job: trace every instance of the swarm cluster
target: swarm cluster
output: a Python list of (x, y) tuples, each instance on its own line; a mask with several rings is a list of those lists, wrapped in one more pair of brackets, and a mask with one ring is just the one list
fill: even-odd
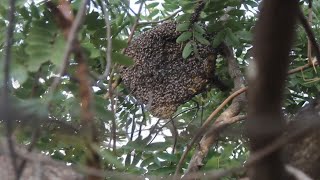
[(215, 71), (215, 63), (217, 54), (217, 50), (210, 46), (206, 46), (198, 43), (199, 57), (192, 54), (186, 59), (182, 59), (182, 52), (184, 45), (176, 43), (176, 39), (182, 33), (176, 31), (176, 22), (166, 22), (143, 33), (134, 39), (124, 53), (134, 59), (134, 65), (127, 68), (121, 66), (120, 71), (124, 84), (129, 89), (131, 94), (141, 103), (148, 105), (150, 111), (154, 116), (165, 119), (170, 118), (179, 106), (205, 90), (208, 84), (212, 84)]

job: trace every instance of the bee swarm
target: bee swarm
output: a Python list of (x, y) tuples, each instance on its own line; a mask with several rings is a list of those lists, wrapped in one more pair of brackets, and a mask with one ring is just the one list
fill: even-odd
[(120, 67), (120, 73), (125, 86), (129, 89), (130, 93), (140, 102), (150, 106), (149, 109), (152, 115), (164, 119), (171, 118), (176, 111), (178, 106), (186, 102), (196, 95), (204, 91), (208, 85), (212, 84), (215, 70), (216, 57), (218, 53), (216, 48), (197, 43), (198, 54), (197, 56), (193, 53), (185, 60), (182, 56), (182, 51), (185, 44), (176, 43), (176, 39), (182, 33), (176, 31), (176, 22), (166, 22), (143, 33), (134, 39), (124, 53), (134, 59), (134, 65), (127, 67)]

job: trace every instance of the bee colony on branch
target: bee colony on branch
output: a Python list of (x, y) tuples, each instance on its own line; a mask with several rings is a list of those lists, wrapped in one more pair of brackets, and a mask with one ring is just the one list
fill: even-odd
[[(121, 67), (120, 71), (124, 84), (132, 95), (136, 98), (138, 102), (149, 105), (149, 110), (151, 114), (157, 117), (166, 119), (171, 118), (179, 106), (192, 98), (196, 95), (205, 91), (207, 86), (214, 83), (215, 66), (218, 49), (208, 45), (196, 43), (197, 49), (196, 53), (193, 52), (187, 59), (182, 58), (182, 53), (185, 43), (177, 43), (176, 40), (182, 32), (176, 31), (176, 22), (165, 22), (141, 34), (133, 40), (124, 53), (134, 59), (134, 65), (127, 67)], [(207, 35), (207, 38), (214, 38)]]

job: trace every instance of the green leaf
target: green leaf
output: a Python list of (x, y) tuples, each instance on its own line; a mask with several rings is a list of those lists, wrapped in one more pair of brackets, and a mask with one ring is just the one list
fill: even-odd
[(175, 167), (161, 167), (161, 168), (154, 170), (153, 173), (155, 173), (157, 175), (166, 175), (172, 173), (176, 172), (175, 171)]
[[(28, 61), (26, 61), (26, 65), (27, 65), (29, 71), (33, 72), (37, 71), (42, 64), (53, 59), (51, 58), (56, 56), (54, 55), (62, 56), (64, 51), (64, 42), (59, 41), (56, 40), (57, 36), (56, 37), (57, 30), (54, 26), (53, 24), (45, 22), (46, 21), (37, 21), (39, 20), (32, 22), (32, 28), (31, 26), (30, 31), (25, 41), (27, 46), (26, 46), (25, 50), (27, 54), (28, 55), (29, 55)], [(61, 65), (61, 62), (59, 62), (55, 63), (59, 66)], [(53, 60), (53, 62), (56, 62), (57, 60)]]
[(210, 42), (201, 35), (200, 33), (194, 32), (194, 36), (197, 41), (198, 41), (202, 44), (206, 45), (210, 45)]
[(176, 30), (177, 31), (187, 31), (189, 29), (190, 23), (188, 22), (184, 23), (182, 23), (177, 25)]
[(22, 7), (27, 1), (28, 3), (28, 0), (17, 0), (15, 5), (18, 7)]
[(29, 115), (36, 117), (40, 117), (42, 118), (47, 116), (48, 115), (48, 111), (47, 106), (43, 103), (43, 99), (27, 99), (29, 100), (24, 100), (19, 103), (18, 107), (22, 110), (24, 111), (20, 113), (25, 113), (24, 115), (28, 116)]
[(36, 7), (34, 3), (32, 3), (30, 7), (31, 11), (31, 14), (33, 18), (39, 19), (40, 17), (39, 13), (39, 9)]
[(131, 165), (136, 166), (141, 160), (142, 154), (143, 153), (140, 152), (136, 153), (132, 161)]
[(27, 64), (28, 71), (33, 72), (34, 72), (38, 71), (41, 65), (46, 62), (49, 61), (49, 53), (45, 51), (39, 51), (31, 53), (28, 61)]
[(147, 7), (148, 8), (150, 9), (155, 7), (159, 5), (159, 2), (155, 2), (148, 4)]
[(246, 41), (250, 41), (248, 42), (252, 41), (252, 37), (253, 39), (252, 34), (252, 33), (248, 31), (239, 31), (235, 33), (238, 38), (241, 39), (245, 40)]
[(245, 15), (245, 11), (237, 9), (233, 9), (229, 11), (228, 14), (232, 16), (236, 16), (240, 17)]
[(127, 47), (127, 42), (124, 40), (113, 38), (112, 39), (112, 49), (117, 51), (123, 49)]
[(61, 34), (55, 38), (54, 42), (51, 47), (51, 51), (49, 56), (49, 60), (59, 69), (61, 68), (64, 54), (66, 45), (66, 41), (65, 40), (62, 36)]
[(84, 43), (82, 43), (82, 45), (90, 54), (90, 56), (88, 57), (92, 58), (96, 58), (101, 56), (100, 51), (99, 49), (95, 47), (92, 43), (88, 42)]
[(157, 9), (154, 10), (150, 13), (148, 17), (152, 18), (157, 15), (158, 15), (160, 11)]
[(28, 74), (27, 69), (23, 66), (19, 64), (14, 64), (12, 68), (11, 77), (12, 75), (13, 79), (17, 80), (20, 83), (18, 84), (23, 84), (27, 79), (28, 78)]
[(184, 0), (180, 0), (182, 1), (179, 1), (179, 3), (182, 8), (184, 12), (192, 13), (194, 10), (195, 5), (196, 5), (195, 1)]
[(23, 18), (28, 19), (29, 19), (30, 15), (30, 14), (27, 8), (25, 7), (23, 7), (19, 9), (19, 12)]
[(252, 0), (248, 0), (244, 2), (246, 4), (250, 6), (251, 8), (258, 7), (258, 6), (257, 2), (256, 2)]
[(131, 162), (131, 153), (129, 152), (126, 156), (125, 161), (125, 165), (126, 167), (130, 166)]
[(185, 46), (182, 53), (182, 57), (185, 59), (189, 57), (193, 50), (191, 42), (188, 42)]
[(160, 152), (156, 154), (157, 157), (164, 160), (172, 162), (177, 162), (177, 160), (178, 160), (176, 156), (172, 154), (163, 152)]
[(212, 46), (215, 48), (219, 46), (223, 41), (225, 39), (226, 33), (226, 32), (222, 30), (222, 31), (219, 32), (214, 38), (213, 43), (212, 41)]
[(145, 147), (144, 149), (147, 151), (158, 151), (166, 149), (170, 144), (170, 142), (156, 142), (151, 144), (150, 144)]
[(123, 163), (122, 165), (121, 161), (118, 160), (117, 156), (115, 156), (113, 152), (111, 152), (108, 150), (103, 150), (101, 153), (102, 157), (106, 160), (111, 164), (113, 164), (118, 168), (122, 169), (123, 167)]
[(193, 23), (193, 27), (195, 31), (201, 34), (205, 34), (205, 29), (204, 31), (203, 26), (202, 28), (199, 24), (195, 23), (194, 25)]
[(205, 169), (216, 169), (221, 168), (220, 165), (220, 157), (214, 156), (208, 160), (205, 166)]
[(226, 34), (226, 38), (229, 43), (233, 46), (238, 46), (240, 44), (239, 40), (231, 30), (230, 28), (227, 28)]
[(129, 66), (134, 64), (134, 61), (132, 60), (133, 59), (127, 56), (117, 52), (113, 52), (112, 55), (112, 61), (113, 61), (120, 64), (125, 66)]
[(114, 119), (114, 115), (111, 111), (107, 109), (107, 105), (105, 104), (106, 100), (102, 98), (96, 96), (95, 99), (95, 105), (94, 103), (95, 111), (97, 116), (104, 120), (110, 120)]
[(180, 43), (190, 39), (192, 35), (192, 32), (186, 31), (188, 32), (183, 32), (176, 40), (177, 43)]
[(150, 165), (152, 162), (153, 164), (154, 157), (152, 156), (150, 157), (149, 157), (143, 160), (141, 164), (139, 165), (142, 167), (144, 167)]
[(116, 18), (116, 24), (121, 25), (123, 23), (125, 15), (125, 13), (123, 13), (119, 14)]
[(181, 22), (188, 21), (190, 20), (191, 14), (187, 13), (184, 13), (186, 14), (179, 15), (176, 20), (177, 22)]

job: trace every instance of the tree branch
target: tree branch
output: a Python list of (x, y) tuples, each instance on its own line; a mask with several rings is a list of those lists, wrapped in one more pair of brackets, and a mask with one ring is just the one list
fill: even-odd
[[(52, 84), (50, 89), (51, 89), (52, 96), (56, 89), (59, 84), (61, 78), (65, 72), (69, 62), (69, 57), (73, 50), (73, 46), (77, 38), (78, 33), (81, 27), (85, 14), (86, 10), (86, 6), (89, 1), (90, 0), (82, 0), (80, 7), (80, 8), (74, 21), (75, 22), (72, 22), (74, 17), (73, 16), (73, 15), (69, 13), (64, 13), (70, 15), (68, 16), (64, 16), (64, 14), (54, 13), (59, 16), (58, 18), (64, 20), (58, 22), (63, 29), (64, 35), (66, 37), (67, 37), (66, 49), (64, 53), (62, 61), (62, 65), (59, 71), (58, 76), (54, 80)], [(52, 6), (54, 6), (54, 4), (50, 1), (46, 3), (49, 8), (53, 10)], [(63, 7), (68, 6), (66, 1), (62, 1), (60, 6)], [(58, 9), (54, 10), (58, 12)]]
[[(71, 53), (74, 53), (77, 64), (77, 78), (79, 82), (79, 93), (81, 105), (81, 114), (82, 132), (84, 136), (86, 145), (89, 154), (86, 157), (86, 162), (87, 166), (98, 169), (101, 169), (101, 160), (99, 154), (94, 147), (98, 143), (97, 130), (95, 126), (93, 113), (92, 110), (92, 95), (91, 84), (89, 80), (89, 72), (88, 67), (86, 63), (86, 56), (82, 50), (79, 40), (77, 38), (78, 33), (82, 24), (85, 14), (86, 10), (86, 6), (89, 0), (82, 0), (80, 8), (74, 21), (69, 16), (65, 16), (66, 14), (68, 15), (72, 12), (71, 8), (70, 3), (61, 0), (61, 4), (58, 9), (51, 1), (45, 3), (54, 14), (57, 22), (60, 27), (64, 33), (65, 38), (68, 39), (68, 47), (65, 54), (67, 59)], [(101, 179), (101, 177), (88, 175), (88, 180), (96, 180)], [(69, 13), (64, 13), (65, 10)]]
[[(206, 133), (201, 140), (190, 162), (187, 170), (183, 178), (184, 179), (191, 179), (195, 178), (191, 174), (200, 170), (203, 165), (203, 160), (206, 156), (211, 146), (217, 141), (221, 131), (223, 131), (225, 128), (234, 123), (245, 118), (247, 116), (241, 116), (237, 117), (243, 108), (246, 101), (245, 94), (241, 94), (233, 99), (232, 104), (218, 117), (214, 123)], [(239, 66), (235, 57), (234, 57), (232, 49), (224, 45), (223, 48), (224, 52), (223, 55), (228, 63), (228, 68), (230, 76), (234, 81), (234, 89), (238, 89), (238, 92), (245, 85), (244, 78), (240, 70)]]
[(106, 79), (109, 75), (111, 67), (112, 61), (111, 57), (112, 49), (111, 29), (111, 25), (110, 23), (108, 10), (106, 6), (106, 2), (104, 1), (102, 1), (102, 12), (104, 13), (104, 17), (106, 26), (107, 36), (107, 41), (106, 58), (106, 64), (105, 71), (101, 77), (98, 79)]
[(318, 43), (316, 41), (315, 36), (310, 25), (308, 21), (305, 17), (301, 9), (299, 9), (298, 13), (298, 17), (300, 22), (305, 30), (306, 34), (307, 32), (308, 39), (312, 46), (315, 52), (315, 55), (316, 57), (319, 65), (320, 63), (320, 51)]
[(2, 101), (0, 105), (1, 107), (0, 111), (3, 111), (0, 116), (2, 117), (0, 119), (3, 119), (5, 123), (6, 129), (6, 139), (9, 147), (10, 155), (11, 162), (15, 172), (15, 179), (19, 180), (19, 173), (17, 165), (15, 149), (14, 148), (11, 135), (12, 135), (13, 127), (13, 120), (9, 112), (10, 107), (11, 103), (9, 99), (9, 94), (11, 86), (10, 71), (11, 58), (12, 56), (11, 50), (12, 48), (15, 24), (15, 0), (9, 0), (9, 8), (7, 16), (8, 21), (8, 25), (5, 37), (6, 37), (5, 41), (4, 54), (4, 63), (3, 67), (4, 77), (2, 93)]
[(217, 109), (213, 112), (211, 114), (203, 124), (200, 128), (196, 134), (192, 139), (190, 143), (188, 144), (186, 149), (182, 155), (178, 164), (177, 165), (175, 173), (175, 175), (178, 175), (182, 165), (187, 155), (191, 149), (193, 145), (198, 139), (207, 129), (215, 116), (234, 98), (241, 94), (247, 90), (247, 88), (246, 87), (238, 90), (229, 96), (223, 103), (219, 105)]

